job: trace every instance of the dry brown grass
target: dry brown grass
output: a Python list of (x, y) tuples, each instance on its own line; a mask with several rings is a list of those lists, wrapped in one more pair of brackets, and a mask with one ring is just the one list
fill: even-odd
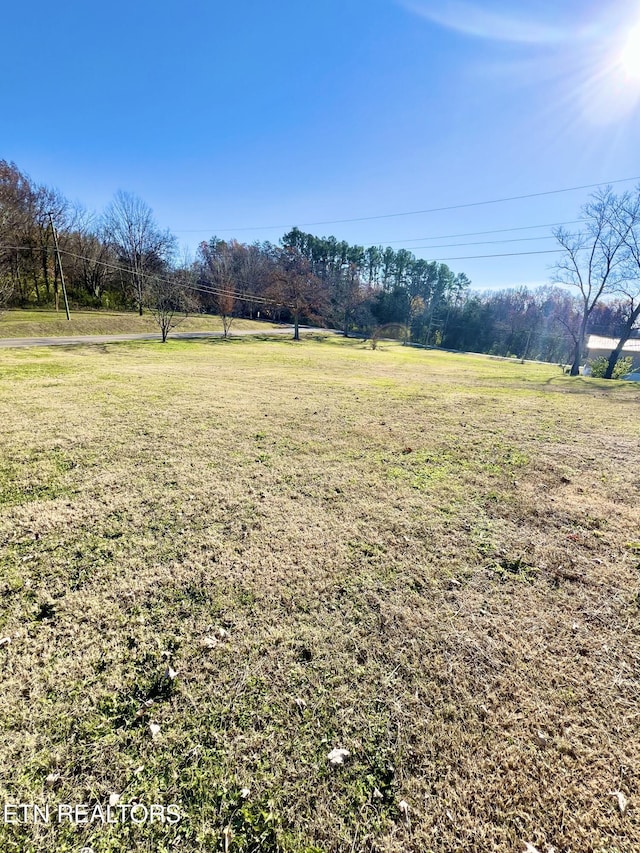
[[(2, 599), (0, 634), (13, 640), (2, 648), (2, 800), (13, 802), (105, 802), (113, 791), (143, 802), (180, 803), (186, 816), (177, 827), (0, 827), (1, 851), (78, 850), (83, 842), (99, 853), (110, 851), (224, 850), (226, 827), (229, 851), (523, 851), (527, 843), (559, 853), (632, 853), (639, 849), (639, 487), (640, 399), (636, 386), (564, 377), (552, 366), (525, 365), (386, 346), (380, 351), (336, 339), (126, 345), (1, 353), (2, 463), (0, 470)], [(325, 756), (335, 746), (352, 752), (345, 767), (331, 769)], [(202, 642), (220, 626), (230, 633), (212, 648)], [(168, 661), (180, 675), (170, 686), (162, 678)], [(612, 791), (622, 791), (630, 803), (622, 816)], [(43, 785), (52, 770), (61, 774), (55, 791)], [(147, 698), (156, 698), (148, 716), (135, 718)], [(144, 725), (150, 719), (162, 726), (155, 741)]]
[[(57, 312), (49, 309), (12, 309), (0, 314), (0, 338), (61, 337), (118, 334), (160, 334), (159, 328), (151, 313), (147, 312), (141, 317), (135, 312), (84, 310), (72, 310), (69, 322), (63, 310)], [(192, 315), (181, 321), (174, 332), (211, 331), (218, 332), (222, 331), (221, 317), (209, 315)], [(273, 324), (242, 319), (234, 321), (232, 328), (253, 329), (269, 329)]]

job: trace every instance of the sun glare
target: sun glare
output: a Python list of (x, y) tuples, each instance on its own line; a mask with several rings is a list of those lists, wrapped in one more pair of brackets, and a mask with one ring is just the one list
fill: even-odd
[(637, 118), (640, 113), (640, 18), (636, 9), (635, 14), (626, 26), (614, 28), (608, 39), (602, 38), (599, 44), (593, 44), (594, 51), (591, 63), (591, 69), (586, 75), (580, 88), (583, 113), (588, 120), (598, 125), (619, 123), (625, 118)]
[(634, 27), (629, 33), (621, 54), (620, 60), (625, 73), (629, 78), (640, 81), (640, 24)]

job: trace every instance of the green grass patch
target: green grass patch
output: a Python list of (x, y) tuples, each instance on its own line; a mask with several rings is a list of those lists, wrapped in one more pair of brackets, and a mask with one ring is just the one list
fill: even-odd
[[(63, 310), (58, 312), (50, 309), (13, 309), (5, 312), (0, 316), (0, 338), (58, 337), (92, 335), (127, 334), (159, 334), (159, 329), (150, 312), (145, 312), (141, 318), (137, 312), (121, 312), (101, 310), (72, 310), (68, 321)], [(194, 315), (186, 318), (176, 327), (175, 332), (204, 331), (222, 332), (222, 320), (216, 315)], [(273, 324), (242, 319), (234, 321), (231, 328), (254, 329), (271, 329)]]

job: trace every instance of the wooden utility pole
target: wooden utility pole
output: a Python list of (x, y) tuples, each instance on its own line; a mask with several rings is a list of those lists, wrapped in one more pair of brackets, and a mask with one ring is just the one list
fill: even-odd
[(66, 316), (67, 320), (70, 320), (70, 315), (63, 270), (59, 248), (56, 229), (55, 228), (53, 220), (53, 216), (51, 212), (48, 213), (54, 240), (54, 243), (58, 266), (60, 273), (61, 283), (65, 307)]

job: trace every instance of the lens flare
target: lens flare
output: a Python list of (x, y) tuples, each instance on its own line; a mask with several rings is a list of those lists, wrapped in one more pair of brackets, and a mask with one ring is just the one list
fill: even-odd
[(586, 7), (578, 14), (570, 15), (565, 5), (553, 1), (523, 4), (537, 9), (524, 13), (507, 0), (448, 0), (444, 3), (433, 0), (396, 0), (400, 5), (430, 22), (474, 39), (502, 42), (511, 53), (502, 50), (498, 59), (485, 67), (494, 75), (509, 75), (509, 81), (521, 80), (524, 87), (536, 83), (548, 92), (547, 112), (555, 111), (555, 121), (585, 120), (591, 125), (617, 125), (621, 133), (623, 121), (637, 121), (640, 116), (640, 0), (610, 0), (606, 3), (575, 3)]
[(640, 81), (640, 25), (637, 25), (630, 31), (620, 56), (621, 64), (626, 76), (634, 80)]

